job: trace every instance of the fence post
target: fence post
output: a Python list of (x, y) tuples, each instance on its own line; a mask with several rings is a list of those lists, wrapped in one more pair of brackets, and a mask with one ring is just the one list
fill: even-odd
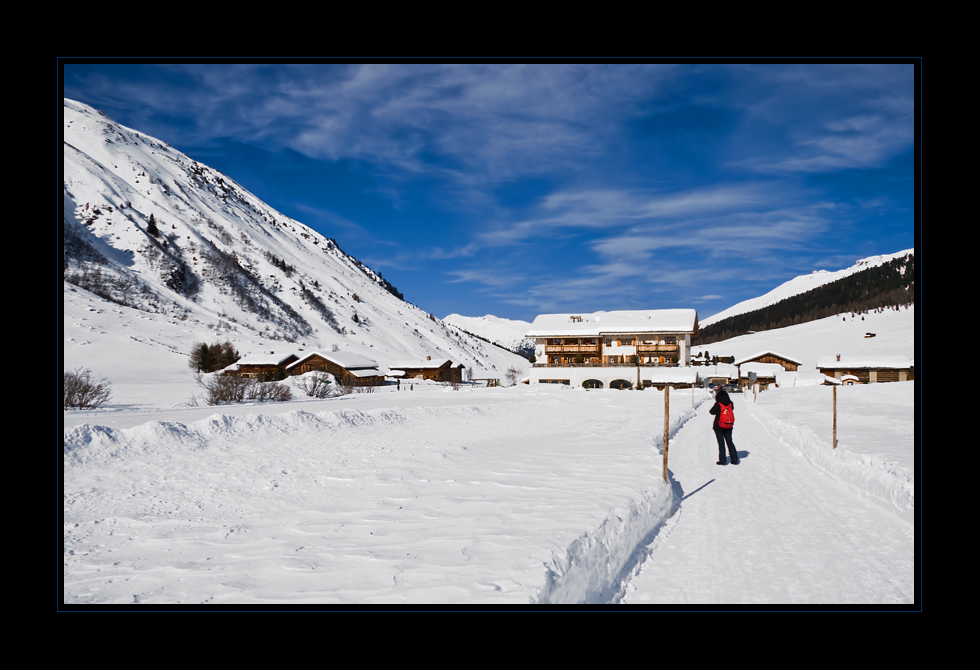
[(837, 388), (836, 384), (833, 388), (833, 448), (836, 449), (837, 441), (837, 394), (836, 392)]
[(664, 422), (663, 443), (664, 447), (663, 452), (663, 478), (666, 483), (668, 481), (668, 477), (667, 473), (668, 469), (668, 447), (669, 425), (669, 393), (670, 387), (669, 385), (664, 388)]

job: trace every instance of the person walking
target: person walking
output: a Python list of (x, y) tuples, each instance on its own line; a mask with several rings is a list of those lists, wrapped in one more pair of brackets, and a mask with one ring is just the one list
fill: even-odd
[(732, 434), (734, 421), (733, 404), (728, 394), (723, 387), (719, 387), (715, 397), (715, 403), (708, 412), (714, 416), (713, 427), (718, 444), (719, 456), (717, 465), (726, 465), (726, 455), (725, 451), (726, 443), (731, 462), (734, 466), (739, 464), (738, 454), (732, 439)]

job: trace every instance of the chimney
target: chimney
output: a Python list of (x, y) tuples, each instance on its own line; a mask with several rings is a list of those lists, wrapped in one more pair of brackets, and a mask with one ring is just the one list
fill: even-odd
[(840, 359), (840, 354), (837, 354), (836, 357), (836, 359), (839, 363)]
[[(431, 356), (427, 356), (426, 359), (427, 361), (431, 361)], [(839, 361), (839, 356), (838, 359)]]

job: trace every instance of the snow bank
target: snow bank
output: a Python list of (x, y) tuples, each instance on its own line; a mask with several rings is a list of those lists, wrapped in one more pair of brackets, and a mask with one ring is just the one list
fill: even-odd
[(664, 486), (653, 492), (645, 492), (641, 500), (630, 503), (627, 509), (614, 511), (597, 529), (578, 538), (567, 548), (563, 556), (556, 555), (548, 565), (545, 586), (537, 602), (541, 604), (596, 604), (613, 602), (620, 594), (626, 580), (642, 563), (650, 545), (677, 507), (672, 487)]
[[(563, 555), (556, 554), (547, 566), (546, 584), (538, 600), (538, 604), (578, 604), (615, 602), (622, 594), (622, 590), (631, 575), (642, 565), (656, 538), (676, 511), (678, 503), (672, 486), (660, 486), (653, 490), (644, 492), (640, 499), (632, 502), (624, 509), (614, 510), (598, 528), (579, 537), (568, 547)], [(686, 422), (696, 415), (698, 406), (707, 400), (706, 396), (700, 398), (696, 406), (684, 409), (679, 415), (671, 417), (667, 440), (671, 440)], [(662, 432), (652, 440), (660, 456), (664, 453)]]
[(833, 448), (833, 410), (832, 387), (818, 386), (771, 390), (759, 395), (757, 403), (745, 402), (746, 408), (767, 430), (800, 455), (847, 487), (882, 503), (904, 518), (912, 519), (915, 505), (915, 463), (914, 446), (915, 424), (914, 382), (837, 387), (838, 435), (837, 449)]

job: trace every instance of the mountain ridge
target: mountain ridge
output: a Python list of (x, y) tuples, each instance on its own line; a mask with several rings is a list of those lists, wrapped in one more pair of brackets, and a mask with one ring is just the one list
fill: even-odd
[(504, 369), (522, 360), (453, 329), (405, 299), (385, 277), (342, 250), (336, 241), (270, 207), (226, 175), (137, 130), (127, 128), (86, 104), (64, 99), (62, 266), (66, 300), (73, 299), (68, 287), (85, 290), (111, 302), (194, 325), (203, 336), (216, 327), (250, 344), (239, 349), (267, 347), (285, 341), (297, 348), (330, 350), (335, 346), (366, 355), (385, 365), (392, 360), (451, 358), (469, 368)]
[(894, 253), (871, 256), (857, 261), (850, 267), (835, 271), (815, 270), (809, 274), (800, 275), (789, 280), (760, 296), (743, 301), (707, 318), (700, 320), (700, 327), (708, 326), (730, 317), (773, 305), (784, 300), (873, 267), (879, 266), (898, 258), (914, 255), (914, 248)]
[[(816, 286), (803, 291), (798, 290), (809, 276), (802, 276), (785, 283), (759, 299), (747, 301), (727, 311), (727, 316), (701, 324), (698, 344), (705, 345), (757, 331), (771, 330), (849, 312), (863, 313), (873, 310), (914, 305), (916, 297), (915, 254), (913, 249), (894, 254), (863, 259), (850, 268), (817, 277)], [(751, 308), (738, 312), (734, 310), (741, 306)]]

